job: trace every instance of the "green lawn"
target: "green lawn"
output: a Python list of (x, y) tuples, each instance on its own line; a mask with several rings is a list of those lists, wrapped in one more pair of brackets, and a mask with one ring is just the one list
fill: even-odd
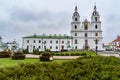
[[(0, 58), (0, 68), (6, 67), (10, 67), (15, 66), (22, 63), (31, 63), (42, 62), (40, 60), (36, 58), (36, 59), (31, 58), (27, 58), (24, 60), (13, 60), (10, 58)], [(61, 63), (65, 61), (70, 61), (68, 60), (55, 60), (52, 62), (57, 63)]]

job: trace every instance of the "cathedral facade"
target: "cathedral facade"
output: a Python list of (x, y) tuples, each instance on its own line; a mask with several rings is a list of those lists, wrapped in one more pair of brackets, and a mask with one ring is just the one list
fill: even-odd
[(46, 49), (50, 49), (52, 51), (70, 50), (72, 49), (79, 50), (95, 50), (97, 45), (97, 49), (100, 50), (104, 49), (102, 47), (102, 38), (103, 40), (102, 35), (101, 24), (99, 12), (98, 12), (95, 4), (94, 9), (91, 17), (91, 21), (89, 22), (86, 18), (82, 23), (80, 20), (80, 16), (76, 5), (72, 18), (71, 27), (71, 36), (65, 35), (44, 35), (46, 34), (40, 35), (36, 35), (36, 34), (29, 36), (23, 37), (23, 49), (28, 49), (30, 53), (31, 52), (35, 49), (39, 49), (39, 51), (44, 51)]
[[(91, 17), (91, 22), (90, 22), (86, 19), (82, 22), (80, 22), (80, 16), (77, 9), (77, 5), (75, 8), (75, 10), (72, 17), (71, 28), (72, 26), (71, 31), (71, 35), (73, 36), (73, 40), (74, 44), (73, 45), (75, 49), (82, 49), (86, 50), (95, 49), (95, 46), (99, 47), (98, 48), (98, 50), (102, 50), (102, 35), (101, 24), (99, 12), (97, 11), (96, 4), (94, 7), (94, 10)], [(96, 42), (96, 38), (97, 40), (97, 45)]]

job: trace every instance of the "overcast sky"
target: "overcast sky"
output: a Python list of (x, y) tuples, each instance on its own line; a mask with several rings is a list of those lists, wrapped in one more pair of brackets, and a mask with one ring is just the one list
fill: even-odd
[(103, 35), (103, 41), (104, 43), (108, 43), (115, 39), (118, 36), (116, 35), (120, 35), (120, 0), (78, 0), (0, 0), (0, 34), (2, 37), (4, 42), (9, 42), (14, 40), (14, 37), (21, 46), (22, 42), (22, 37), (30, 35), (32, 35), (35, 33), (39, 35), (43, 34), (66, 34), (70, 35), (71, 26), (72, 16), (76, 4), (77, 4), (79, 13), (81, 18), (80, 20), (81, 22), (86, 18), (90, 21), (91, 16), (93, 11), (94, 3), (96, 3), (97, 9), (99, 13), (101, 16)]

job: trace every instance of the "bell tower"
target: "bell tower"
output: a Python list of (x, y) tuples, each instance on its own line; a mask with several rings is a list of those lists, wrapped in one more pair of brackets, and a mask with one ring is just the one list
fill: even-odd
[[(77, 8), (77, 6), (75, 6), (75, 9), (72, 17), (71, 28), (71, 33), (73, 37), (74, 37), (78, 34), (74, 32), (77, 31), (78, 31), (80, 27), (80, 18)], [(76, 35), (75, 36), (75, 34), (76, 34)]]
[[(99, 42), (98, 40), (98, 44), (97, 47), (98, 45), (98, 50), (102, 50), (102, 35), (101, 24), (99, 12), (98, 13), (96, 5), (94, 5), (94, 9), (92, 13), (91, 19), (91, 23), (92, 29), (91, 27), (92, 31), (93, 34), (95, 34), (91, 36), (93, 39), (98, 38)], [(94, 47), (95, 49), (95, 44)], [(91, 43), (91, 45), (92, 45), (92, 44)]]
[(97, 9), (95, 4), (94, 6), (94, 10), (91, 17), (91, 22), (100, 22), (100, 16), (98, 11), (97, 13)]
[(77, 9), (77, 6), (75, 6), (75, 8), (72, 18), (73, 22), (79, 22), (80, 21), (80, 17)]
[(78, 47), (79, 43), (79, 38), (77, 37), (79, 37), (80, 23), (80, 16), (78, 12), (77, 6), (75, 6), (75, 9), (72, 17), (71, 28), (71, 34), (73, 38), (73, 47), (74, 49), (78, 49), (79, 45)]

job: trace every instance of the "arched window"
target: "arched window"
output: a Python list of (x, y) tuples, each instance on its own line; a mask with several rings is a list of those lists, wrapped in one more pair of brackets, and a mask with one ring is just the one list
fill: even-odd
[(50, 46), (50, 49), (52, 49), (52, 46)]
[(88, 43), (88, 40), (86, 38), (85, 43)]
[(95, 29), (99, 28), (98, 27), (98, 25), (95, 25)]
[(40, 46), (37, 47), (40, 49)]
[(75, 29), (77, 29), (77, 25), (75, 25)]
[(95, 22), (97, 22), (97, 17), (95, 17)]
[(86, 32), (85, 35), (86, 38), (88, 36)]
[(50, 44), (52, 44), (52, 40), (51, 39)]
[(32, 42), (35, 43), (35, 40)]
[(29, 40), (27, 40), (27, 43), (29, 43)]
[(56, 41), (56, 44), (58, 44), (58, 41)]
[(76, 38), (75, 40), (75, 44), (77, 44), (78, 43)]
[(75, 18), (75, 21), (77, 21), (77, 18)]
[(58, 49), (58, 46), (56, 46), (56, 49)]
[(77, 36), (77, 33), (75, 33), (75, 36)]
[(41, 43), (41, 40), (39, 40), (39, 43)]
[(62, 41), (62, 44), (64, 44), (64, 41)]
[(77, 49), (77, 46), (75, 46), (75, 49)]
[(98, 33), (95, 33), (95, 36), (98, 36)]

